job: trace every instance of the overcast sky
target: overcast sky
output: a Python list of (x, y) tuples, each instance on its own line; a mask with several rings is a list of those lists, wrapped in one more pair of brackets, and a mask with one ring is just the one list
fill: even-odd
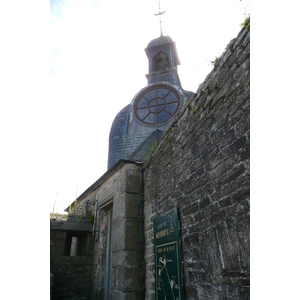
[[(149, 42), (160, 35), (159, 18), (154, 15), (159, 9), (157, 0), (102, 1), (98, 0), (52, 0), (50, 8), (50, 102), (47, 108), (49, 114), (53, 117), (49, 126), (50, 143), (47, 180), (50, 188), (44, 196), (52, 212), (55, 203), (54, 212), (62, 212), (78, 196), (107, 171), (107, 165), (109, 131), (114, 118), (123, 107), (130, 103), (135, 94), (147, 85), (148, 61), (144, 50)], [(161, 0), (162, 24), (163, 35), (168, 35), (175, 41), (181, 63), (178, 69), (183, 88), (195, 92), (198, 86), (212, 69), (211, 61), (222, 54), (229, 41), (237, 35), (245, 15), (250, 12), (250, 1), (228, 0), (211, 0), (207, 1), (191, 0)]]

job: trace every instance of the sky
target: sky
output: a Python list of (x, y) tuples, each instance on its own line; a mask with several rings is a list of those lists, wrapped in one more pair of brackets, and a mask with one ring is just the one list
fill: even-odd
[[(48, 111), (53, 117), (49, 130), (51, 139), (49, 163), (49, 185), (46, 197), (49, 204), (49, 211), (61, 213), (86, 189), (107, 171), (108, 145), (110, 127), (117, 113), (125, 106), (130, 103), (135, 94), (147, 85), (148, 61), (144, 50), (150, 41), (160, 36), (160, 21), (154, 14), (159, 12), (159, 2), (152, 0), (106, 1), (94, 0), (50, 0), (50, 101)], [(194, 0), (160, 0), (160, 7), (162, 14), (162, 34), (169, 36), (175, 41), (181, 64), (178, 69), (183, 88), (194, 92), (212, 69), (211, 61), (222, 54), (229, 41), (237, 36), (240, 29), (240, 24), (250, 12), (250, 1), (223, 0), (198, 1)]]

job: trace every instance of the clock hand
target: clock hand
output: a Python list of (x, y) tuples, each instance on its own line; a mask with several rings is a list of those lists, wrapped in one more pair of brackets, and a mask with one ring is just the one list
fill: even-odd
[(172, 279), (170, 282), (171, 289), (173, 289), (173, 288), (174, 283)]
[(165, 267), (164, 265), (162, 269), (159, 269), (159, 276), (161, 276), (161, 272), (164, 268)]
[(159, 260), (162, 264), (166, 265), (166, 262), (165, 257), (163, 261), (161, 257), (160, 256)]
[(175, 297), (173, 291), (173, 280), (170, 280), (169, 274), (166, 266), (166, 271), (168, 279), (171, 289), (172, 295), (173, 295), (173, 299), (175, 300)]
[(173, 295), (173, 299), (175, 299), (173, 291), (173, 287), (174, 283), (173, 280), (170, 280), (169, 274), (166, 266), (167, 262), (166, 258), (162, 259), (162, 256), (161, 258), (160, 256), (159, 261), (164, 265), (162, 269), (159, 270), (159, 274), (160, 276), (162, 271), (165, 267), (166, 271), (166, 272), (168, 279), (171, 289), (172, 295)]

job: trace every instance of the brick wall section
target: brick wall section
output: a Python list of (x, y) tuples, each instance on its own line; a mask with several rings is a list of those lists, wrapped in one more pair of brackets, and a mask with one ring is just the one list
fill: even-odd
[(181, 216), (183, 256), (183, 269), (186, 299), (250, 299), (250, 269), (250, 31), (244, 27), (235, 39), (231, 41), (211, 72), (200, 86), (197, 92), (180, 111), (177, 119), (162, 138), (153, 154), (144, 164), (145, 198), (145, 246), (146, 274), (146, 299), (155, 299), (154, 246), (152, 222), (154, 217), (162, 215), (174, 206), (178, 205)]

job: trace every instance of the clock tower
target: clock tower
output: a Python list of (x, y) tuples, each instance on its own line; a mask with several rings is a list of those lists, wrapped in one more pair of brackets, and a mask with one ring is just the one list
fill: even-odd
[(146, 54), (148, 58), (149, 72), (146, 76), (148, 85), (140, 90), (133, 98), (131, 102), (121, 110), (115, 118), (111, 127), (109, 139), (108, 170), (121, 159), (127, 159), (139, 161), (144, 161), (151, 151), (151, 144), (159, 139), (171, 124), (179, 109), (184, 103), (184, 98), (189, 99), (194, 93), (182, 89), (177, 67), (180, 63), (175, 42), (168, 36), (161, 36), (149, 42), (145, 50)]

